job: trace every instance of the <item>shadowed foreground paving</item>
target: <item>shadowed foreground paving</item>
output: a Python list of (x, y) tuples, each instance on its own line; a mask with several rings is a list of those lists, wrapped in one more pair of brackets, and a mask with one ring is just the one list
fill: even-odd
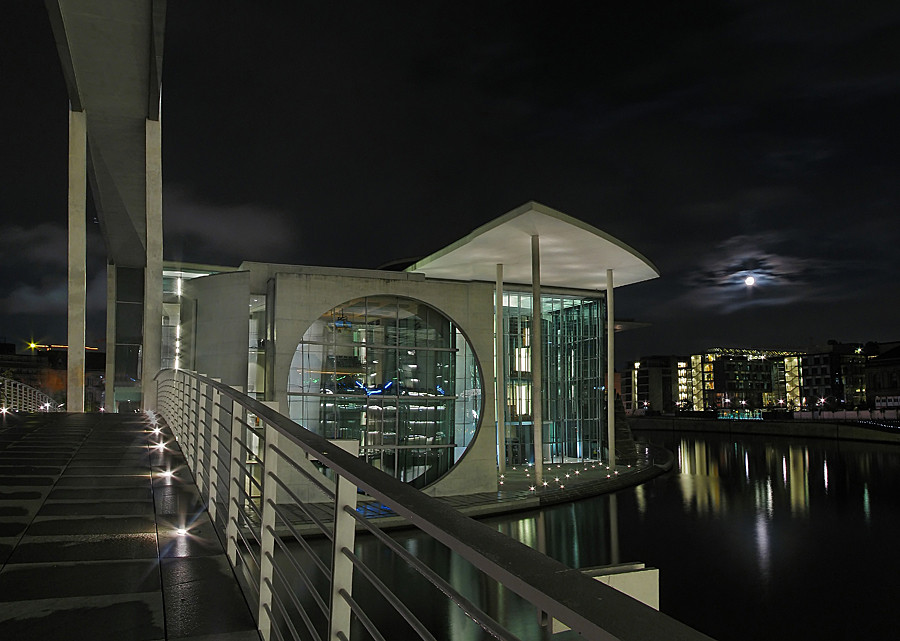
[[(166, 428), (161, 437), (152, 433), (141, 414), (62, 414), (5, 415), (0, 421), (0, 640), (13, 641), (21, 639), (112, 640), (259, 641), (256, 627), (178, 447)], [(152, 446), (162, 438), (168, 443), (165, 452)], [(168, 469), (176, 472), (170, 479), (161, 475)], [(180, 527), (189, 528), (185, 536), (175, 532)]]

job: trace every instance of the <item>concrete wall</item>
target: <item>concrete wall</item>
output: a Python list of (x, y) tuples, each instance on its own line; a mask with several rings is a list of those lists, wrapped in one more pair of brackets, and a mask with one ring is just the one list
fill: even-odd
[[(265, 266), (266, 271), (275, 272), (275, 301), (268, 301), (268, 312), (275, 314), (276, 335), (274, 349), (270, 345), (267, 357), (272, 360), (274, 388), (270, 397), (283, 408), (287, 408), (287, 385), (290, 367), (297, 345), (308, 328), (327, 311), (355, 298), (384, 294), (401, 296), (419, 300), (439, 310), (458, 325), (471, 343), (480, 368), (484, 387), (479, 428), (468, 450), (459, 463), (445, 477), (423, 490), (430, 495), (450, 495), (497, 490), (496, 430), (494, 406), (493, 335), (493, 283), (462, 283), (446, 281), (425, 281), (421, 275), (365, 270), (343, 270), (291, 267), (290, 272), (277, 270), (278, 266)], [(258, 275), (253, 282), (262, 281)]]
[(821, 421), (724, 420), (666, 417), (633, 417), (628, 419), (632, 431), (651, 430), (710, 432), (736, 434), (750, 434), (856, 440), (879, 442), (900, 443), (900, 434), (881, 431), (855, 425)]
[(194, 367), (197, 372), (221, 379), (223, 383), (244, 389), (247, 383), (248, 363), (249, 317), (248, 308), (250, 276), (249, 272), (231, 272), (217, 274), (189, 280), (184, 282), (184, 298), (197, 303), (196, 308), (195, 327), (183, 329), (192, 332), (194, 344)]

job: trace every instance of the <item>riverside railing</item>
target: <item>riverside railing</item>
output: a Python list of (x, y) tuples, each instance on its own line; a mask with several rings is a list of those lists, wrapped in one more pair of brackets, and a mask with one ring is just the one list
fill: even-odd
[[(350, 442), (331, 442), (299, 426), (268, 403), (262, 403), (212, 378), (182, 370), (163, 370), (158, 376), (158, 411), (178, 439), (214, 523), (226, 543), (229, 559), (244, 587), (264, 639), (294, 639), (337, 640), (398, 638), (394, 623), (384, 630), (385, 612), (389, 607), (420, 639), (435, 640), (446, 636), (429, 628), (386, 577), (356, 554), (355, 530), (368, 532), (400, 562), (403, 572), (414, 571), (443, 598), (453, 601), (486, 638), (517, 640), (502, 612), (488, 611), (429, 564), (412, 546), (408, 549), (380, 530), (366, 515), (368, 503), (357, 505), (357, 496), (373, 499), (380, 510), (388, 509), (455, 553), (479, 572), (531, 604), (542, 638), (550, 638), (550, 620), (559, 620), (588, 639), (707, 639), (704, 635), (631, 598), (472, 519), (357, 458)], [(377, 606), (353, 593), (363, 583), (368, 584), (359, 593), (381, 595)]]
[(58, 405), (52, 398), (41, 391), (15, 380), (0, 376), (0, 413), (5, 413), (11, 411), (34, 412), (43, 411), (58, 411)]

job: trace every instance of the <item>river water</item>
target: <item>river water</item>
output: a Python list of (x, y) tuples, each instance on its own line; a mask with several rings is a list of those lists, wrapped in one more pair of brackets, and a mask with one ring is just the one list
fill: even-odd
[[(643, 485), (616, 493), (535, 511), (487, 519), (485, 523), (577, 569), (614, 563), (639, 561), (660, 569), (660, 610), (719, 641), (900, 638), (900, 446), (841, 441), (763, 437), (640, 432), (637, 436), (668, 448), (677, 456), (674, 470)], [(499, 620), (525, 639), (545, 639), (533, 610), (501, 587), (491, 584), (453, 554), (421, 534), (401, 530), (392, 535), (408, 549), (425, 556), (430, 565), (473, 600), (497, 613)], [(357, 539), (356, 551), (395, 589), (439, 639), (467, 640), (486, 638), (483, 632), (434, 590), (415, 579), (405, 564), (364, 536)], [(383, 618), (392, 639), (417, 638)], [(355, 581), (354, 594), (366, 602), (375, 598), (363, 587), (358, 593)], [(374, 607), (370, 610), (380, 619), (387, 608)]]
[(512, 518), (492, 519), (489, 523), (573, 567), (585, 567), (618, 561), (641, 561), (660, 570), (660, 610), (719, 640), (900, 638), (900, 447), (844, 441), (715, 435), (677, 435), (646, 432), (638, 435), (670, 449), (677, 457), (674, 471), (641, 486), (617, 493)]

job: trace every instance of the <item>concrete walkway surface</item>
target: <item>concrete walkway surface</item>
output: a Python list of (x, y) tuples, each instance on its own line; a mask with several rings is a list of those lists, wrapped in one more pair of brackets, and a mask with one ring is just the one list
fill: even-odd
[(260, 641), (253, 619), (177, 445), (167, 429), (155, 435), (145, 416), (137, 414), (48, 414), (8, 414), (0, 417), (0, 621), (0, 638), (4, 641), (32, 640), (149, 641), (176, 639), (186, 641)]

